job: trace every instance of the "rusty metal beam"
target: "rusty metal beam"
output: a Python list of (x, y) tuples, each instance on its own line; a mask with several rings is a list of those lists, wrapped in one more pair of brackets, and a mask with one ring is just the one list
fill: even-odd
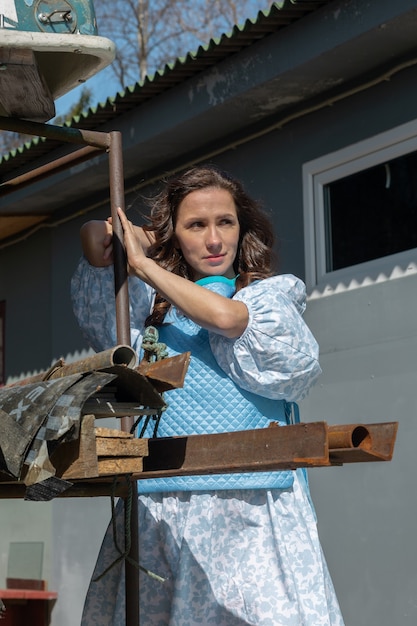
[(144, 468), (142, 473), (135, 476), (139, 479), (200, 474), (212, 474), (228, 472), (243, 472), (294, 469), (298, 467), (311, 467), (328, 464), (329, 460), (327, 436), (327, 425), (323, 422), (304, 424), (298, 424), (286, 427), (273, 426), (268, 428), (207, 435), (196, 435), (180, 437), (149, 439), (149, 454), (144, 460)]
[(149, 440), (149, 456), (145, 457), (143, 471), (134, 477), (140, 479), (199, 474), (210, 474), (234, 472), (279, 470), (340, 465), (347, 463), (377, 461), (388, 461), (392, 459), (398, 426), (398, 422), (329, 426), (324, 422), (298, 424), (287, 426), (209, 435), (197, 435)]
[[(281, 427), (277, 426), (256, 430), (206, 435), (196, 435), (148, 440), (149, 456), (144, 457), (144, 471), (131, 475), (132, 479), (163, 478), (170, 476), (215, 474), (251, 471), (275, 471), (305, 467), (309, 468), (338, 466), (347, 463), (388, 461), (392, 459), (398, 426), (398, 422), (328, 426), (326, 422), (317, 422)], [(113, 494), (126, 498), (127, 490), (125, 480), (120, 475), (117, 485), (113, 486), (113, 477), (75, 481), (73, 486), (59, 497), (103, 496)], [(0, 483), (0, 498), (24, 497), (25, 485), (14, 482)]]
[(103, 151), (102, 149), (90, 146), (78, 149), (45, 165), (33, 169), (26, 173), (0, 183), (0, 194), (4, 196), (30, 184), (44, 179), (52, 175), (65, 170), (72, 166), (85, 162)]
[(4, 117), (0, 116), (0, 129), (25, 134), (43, 137), (65, 143), (70, 143), (93, 146), (107, 151), (110, 147), (111, 141), (110, 134), (105, 132), (85, 130), (70, 127), (66, 127), (29, 121), (10, 117)]
[[(144, 458), (144, 470), (132, 476), (133, 480), (171, 476), (241, 472), (248, 471), (274, 471), (299, 468), (328, 467), (347, 463), (377, 461), (390, 461), (393, 454), (398, 422), (328, 426), (324, 421), (283, 427), (273, 427), (262, 429), (210, 435), (198, 435), (148, 440), (149, 456)], [(88, 497), (114, 494), (125, 498), (127, 494), (126, 481), (120, 476), (115, 487), (112, 480), (102, 478), (76, 481), (73, 486), (59, 497)], [(0, 483), (0, 498), (24, 497), (25, 485), (17, 483)]]

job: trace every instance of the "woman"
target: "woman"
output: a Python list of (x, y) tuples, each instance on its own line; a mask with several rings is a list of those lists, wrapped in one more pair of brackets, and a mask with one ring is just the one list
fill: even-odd
[[(170, 356), (190, 350), (192, 358), (183, 389), (170, 391), (158, 431), (159, 436), (222, 432), (266, 427), (272, 421), (288, 424), (291, 403), (303, 398), (320, 373), (317, 344), (301, 317), (305, 307), (305, 286), (292, 275), (274, 275), (271, 266), (273, 238), (271, 225), (237, 180), (211, 166), (194, 167), (171, 180), (152, 206), (149, 225), (138, 229), (119, 212), (125, 238), (130, 279), (132, 344), (140, 353), (144, 327), (155, 324)], [(189, 626), (213, 624), (220, 626), (341, 626), (343, 622), (318, 539), (315, 518), (302, 470), (141, 480), (138, 484), (141, 566), (162, 577), (165, 583), (140, 573), (140, 623), (145, 626)], [(98, 351), (116, 344), (111, 249), (111, 223), (90, 222), (81, 230), (84, 256), (73, 278), (72, 289), (75, 314), (90, 344)], [(122, 625), (124, 613), (123, 567), (120, 563), (88, 589), (83, 625)], [(110, 531), (103, 544), (95, 574), (101, 573), (117, 557)]]

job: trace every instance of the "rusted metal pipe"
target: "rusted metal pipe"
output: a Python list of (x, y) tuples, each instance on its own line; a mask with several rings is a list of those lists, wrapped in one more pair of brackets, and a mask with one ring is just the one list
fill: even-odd
[(122, 150), (121, 133), (117, 131), (110, 132), (111, 138), (109, 156), (110, 192), (112, 224), (113, 230), (113, 249), (116, 305), (117, 339), (118, 343), (130, 344), (131, 340), (130, 335), (130, 322), (129, 307), (127, 263), (123, 231), (118, 213), (118, 208), (125, 209)]
[(54, 174), (65, 170), (69, 167), (84, 162), (104, 150), (91, 146), (87, 146), (79, 149), (40, 167), (32, 169), (26, 173), (0, 183), (0, 193), (3, 196), (14, 191), (18, 188), (22, 188), (36, 181), (42, 180)]
[(4, 130), (43, 137), (66, 143), (84, 144), (105, 150), (109, 150), (111, 141), (110, 134), (97, 131), (84, 130), (75, 128), (58, 126), (30, 121), (9, 117), (0, 116), (0, 128)]
[(388, 461), (392, 459), (398, 426), (398, 422), (383, 422), (385, 423), (363, 424), (356, 424), (345, 426), (337, 426), (333, 425), (328, 427), (329, 433), (329, 460), (332, 465), (341, 465), (348, 463), (378, 461)]
[(133, 369), (137, 362), (137, 354), (131, 346), (127, 345), (119, 345), (105, 351), (98, 353), (79, 361), (65, 365), (57, 369), (48, 377), (52, 379), (58, 378), (76, 373), (81, 373), (93, 370), (98, 370), (111, 367), (115, 365), (124, 365), (129, 368)]
[(62, 359), (58, 361), (48, 370), (27, 378), (17, 381), (6, 386), (5, 388), (11, 387), (22, 386), (33, 383), (59, 378), (73, 374), (84, 373), (92, 371), (111, 367), (117, 365), (123, 365), (129, 368), (133, 369), (137, 362), (137, 354), (131, 346), (127, 345), (119, 345), (104, 351), (93, 355), (84, 359), (76, 361), (72, 363), (66, 364)]
[[(113, 250), (116, 307), (116, 322), (117, 342), (130, 345), (130, 318), (128, 284), (127, 262), (123, 230), (117, 210), (119, 208), (125, 211), (122, 141), (120, 131), (111, 131), (110, 136), (109, 163), (111, 210), (113, 233)], [(126, 626), (139, 626), (139, 569), (134, 565), (139, 563), (138, 508), (138, 494), (136, 481), (132, 479), (131, 490), (131, 501), (125, 499), (124, 503), (125, 507), (126, 527), (130, 529), (130, 543), (129, 560), (125, 560), (125, 592), (126, 614)], [(122, 430), (129, 431), (134, 423), (134, 417), (127, 416), (121, 419)]]
[(351, 425), (332, 425), (328, 427), (328, 431), (329, 449), (354, 448), (360, 447), (363, 448), (370, 448), (372, 444), (371, 436), (369, 430), (365, 425), (357, 424)]

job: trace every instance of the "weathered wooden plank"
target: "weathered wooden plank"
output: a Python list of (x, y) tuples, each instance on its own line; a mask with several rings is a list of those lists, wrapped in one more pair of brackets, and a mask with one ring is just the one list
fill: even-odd
[(107, 475), (112, 476), (120, 474), (136, 474), (142, 472), (143, 466), (143, 457), (128, 457), (124, 458), (98, 458), (98, 468), (99, 476), (105, 476)]
[(0, 73), (0, 111), (8, 116), (35, 121), (46, 121), (55, 116), (55, 106), (53, 97), (43, 76), (40, 71), (33, 51), (29, 49), (7, 48), (0, 48), (0, 62), (4, 69)]
[(105, 427), (96, 427), (95, 432), (96, 438), (101, 437), (108, 437), (113, 438), (115, 437), (120, 438), (124, 438), (133, 439), (134, 435), (129, 432)]
[[(95, 418), (94, 415), (87, 415), (82, 418), (80, 429), (80, 435), (78, 440), (60, 445), (57, 449), (53, 462), (57, 469), (57, 474), (66, 480), (81, 479), (99, 476), (99, 471), (97, 459), (96, 442), (94, 427)], [(70, 462), (70, 454), (73, 460)]]
[(99, 457), (142, 457), (148, 455), (148, 440), (142, 439), (119, 438), (115, 437), (97, 437), (96, 442), (97, 456)]

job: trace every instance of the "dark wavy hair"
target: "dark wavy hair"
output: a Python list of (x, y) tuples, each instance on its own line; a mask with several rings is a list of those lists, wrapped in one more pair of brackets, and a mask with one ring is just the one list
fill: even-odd
[[(174, 235), (178, 208), (186, 196), (193, 191), (210, 188), (223, 189), (230, 193), (235, 203), (240, 230), (238, 248), (233, 268), (237, 276), (236, 285), (237, 291), (253, 282), (274, 275), (272, 265), (274, 258), (273, 251), (274, 237), (271, 223), (261, 209), (259, 203), (249, 196), (240, 182), (225, 172), (212, 165), (195, 166), (168, 180), (163, 191), (152, 200), (149, 222), (143, 229), (153, 232), (155, 239), (147, 254), (162, 267), (173, 273), (192, 280), (192, 270), (186, 262), (180, 249), (176, 248)], [(169, 305), (157, 294), (154, 309), (146, 323), (155, 325), (162, 322)]]

